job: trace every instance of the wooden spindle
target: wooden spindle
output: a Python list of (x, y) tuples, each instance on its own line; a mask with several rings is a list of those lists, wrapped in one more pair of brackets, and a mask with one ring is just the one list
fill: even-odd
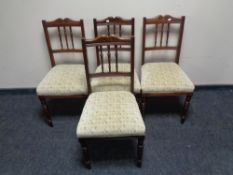
[(110, 26), (111, 25), (107, 24), (107, 28), (108, 36), (110, 36)]
[(141, 64), (144, 65), (145, 61), (145, 55), (146, 41), (146, 19), (144, 16), (143, 21), (143, 27), (142, 31), (143, 29), (142, 38), (142, 45), (141, 50), (142, 48), (141, 53)]
[[(122, 26), (123, 25), (119, 24), (119, 35), (121, 38), (122, 34)], [(122, 45), (120, 45), (119, 48), (122, 48)]]
[(69, 26), (71, 40), (72, 44), (72, 48), (74, 49), (74, 44), (73, 33), (71, 25), (70, 28)]
[(63, 44), (62, 40), (60, 27), (58, 27), (58, 32), (60, 41), (60, 45), (63, 50)]
[[(119, 25), (119, 35), (121, 38), (122, 34), (122, 27), (123, 26)], [(120, 45), (120, 47), (121, 47), (121, 46)]]
[(104, 67), (103, 54), (103, 50), (101, 45), (100, 47), (99, 51), (100, 49), (100, 54), (101, 62), (102, 72), (104, 72)]
[(116, 25), (114, 23), (113, 28), (114, 36), (116, 33)]
[(167, 35), (166, 42), (166, 46), (168, 46), (169, 37), (170, 29), (170, 24), (168, 22), (167, 27)]
[(115, 51), (116, 65), (116, 72), (118, 72), (118, 47), (119, 46), (115, 45)]
[(157, 40), (158, 30), (158, 24), (155, 24), (155, 48), (157, 44)]
[[(99, 36), (98, 35), (98, 30), (97, 21), (94, 17), (93, 23), (94, 21), (94, 29), (95, 37)], [(96, 50), (97, 60), (97, 64), (99, 67), (100, 63), (99, 52), (99, 48), (97, 45)]]
[(164, 23), (162, 23), (161, 26), (161, 32), (160, 45), (161, 48), (163, 41), (163, 33), (164, 27)]
[(107, 52), (108, 62), (109, 68), (109, 72), (111, 72), (111, 56), (110, 49), (110, 45), (108, 45), (107, 48)]
[(64, 32), (66, 44), (67, 49), (69, 49), (68, 41), (67, 36), (66, 27), (64, 25), (63, 29), (64, 27)]

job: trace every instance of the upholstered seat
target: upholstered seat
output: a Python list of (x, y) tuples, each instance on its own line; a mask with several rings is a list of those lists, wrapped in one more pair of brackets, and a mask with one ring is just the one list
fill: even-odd
[[(183, 34), (184, 28), (185, 16), (178, 17), (174, 17), (169, 15), (161, 15), (151, 18), (143, 18), (142, 48), (142, 63), (141, 74), (142, 100), (142, 108), (145, 112), (145, 103), (146, 97), (153, 96), (186, 96), (181, 115), (181, 123), (184, 123), (187, 114), (194, 89), (194, 85), (185, 73), (179, 66), (179, 62), (181, 50)], [(145, 54), (149, 52), (153, 52), (154, 57), (149, 59), (154, 61), (154, 63), (150, 63), (146, 61), (147, 54)], [(165, 59), (164, 62), (156, 63), (156, 60), (161, 60)], [(165, 62), (168, 58), (175, 62)], [(171, 56), (171, 51), (174, 55), (174, 60)], [(154, 29), (152, 30), (151, 26), (154, 26)], [(155, 36), (151, 38), (152, 34)], [(147, 39), (152, 39), (152, 42), (149, 40)], [(153, 43), (155, 44), (150, 44), (148, 43)]]
[[(84, 24), (82, 19), (78, 20), (74, 20), (67, 18), (62, 19), (58, 17), (58, 19), (51, 21), (42, 20), (46, 43), (49, 54), (52, 69), (50, 70), (39, 84), (36, 89), (38, 97), (42, 105), (43, 111), (47, 118), (48, 124), (53, 127), (52, 116), (49, 110), (47, 102), (48, 99), (79, 98), (85, 98), (87, 95), (87, 84), (86, 77), (85, 66), (81, 64), (71, 64), (71, 54), (72, 56), (72, 60), (82, 61), (82, 57), (79, 56), (83, 51), (82, 47), (78, 44), (85, 36)], [(57, 60), (62, 60), (63, 64), (56, 64), (60, 61)]]
[(79, 122), (77, 128), (77, 134), (78, 138), (88, 138), (115, 137), (138, 136), (145, 136), (145, 126), (134, 95), (130, 92), (122, 91), (110, 91), (108, 92), (96, 92), (91, 94), (88, 98), (85, 105)]
[[(111, 138), (109, 139), (137, 139), (137, 166), (141, 167), (142, 163), (143, 150), (145, 131), (145, 125), (134, 94), (134, 55), (134, 37), (120, 37), (113, 35), (110, 36), (104, 35), (91, 39), (83, 39), (82, 42), (84, 59), (88, 88), (88, 94), (89, 94), (82, 112), (77, 128), (76, 133), (82, 148), (84, 158), (84, 162), (87, 168), (91, 168), (91, 162), (88, 142), (91, 140)], [(93, 92), (93, 84), (96, 85), (94, 79), (104, 78), (101, 82), (101, 86), (103, 81), (106, 85), (115, 86), (115, 82), (121, 86), (129, 86), (129, 91), (115, 91)], [(97, 64), (101, 66), (93, 73), (90, 72), (88, 63), (92, 62), (88, 58), (87, 50), (92, 48), (97, 48), (97, 53), (100, 53), (100, 60), (97, 60)], [(120, 51), (125, 53), (127, 51), (130, 55), (126, 61), (130, 62), (131, 68), (127, 64), (118, 66), (118, 55)], [(106, 64), (104, 64), (103, 51), (108, 51), (107, 55)], [(124, 78), (128, 76), (130, 78), (129, 82), (123, 79), (121, 81), (121, 76)], [(115, 54), (110, 54), (110, 49), (114, 47)], [(123, 46), (128, 49), (121, 50)]]
[(85, 67), (84, 65), (76, 64), (60, 64), (62, 65), (57, 65), (53, 67), (39, 84), (36, 90), (38, 95), (41, 96), (64, 96), (79, 95), (83, 95), (87, 94), (87, 85), (86, 80)]
[(164, 63), (147, 63), (142, 66), (142, 70), (141, 75), (142, 75), (141, 80), (141, 84), (143, 93), (171, 93), (184, 92), (188, 92), (192, 93), (194, 90), (194, 85), (192, 82), (185, 73), (179, 66), (178, 64), (174, 63), (162, 62)]
[[(102, 77), (96, 78), (91, 81), (92, 89), (93, 92), (108, 91), (130, 91), (130, 77), (124, 77), (121, 76), (117, 77)], [(137, 74), (135, 70), (134, 72), (134, 92), (136, 93), (140, 93), (141, 88), (139, 79)], [(118, 71), (121, 72), (129, 72), (130, 70), (130, 64), (126, 63), (118, 63)], [(109, 72), (109, 69), (108, 64), (104, 64), (104, 72)], [(116, 64), (112, 63), (111, 66), (112, 71), (116, 72)], [(100, 66), (98, 66), (96, 70), (96, 72), (102, 72), (102, 67)]]

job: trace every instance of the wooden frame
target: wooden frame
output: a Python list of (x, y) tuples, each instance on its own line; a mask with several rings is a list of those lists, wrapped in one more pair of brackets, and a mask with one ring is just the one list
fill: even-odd
[(95, 138), (79, 139), (79, 142), (82, 148), (83, 156), (83, 162), (85, 166), (87, 169), (91, 169), (91, 154), (90, 149), (88, 145), (89, 140), (90, 141), (94, 141), (100, 139), (105, 141), (114, 140), (134, 139), (137, 139), (137, 150), (136, 163), (137, 167), (141, 168), (142, 164), (143, 156), (144, 145), (144, 141), (145, 137), (143, 136), (139, 136), (137, 137), (127, 137), (109, 138)]
[[(134, 85), (134, 38), (133, 36), (129, 38), (122, 38), (114, 36), (101, 36), (92, 40), (82, 39), (82, 42), (84, 58), (86, 71), (88, 86), (88, 93), (92, 93), (92, 89), (91, 84), (90, 82), (92, 78), (102, 77), (106, 77), (111, 76), (111, 77), (120, 76), (129, 76), (131, 79), (131, 84), (130, 88), (132, 93), (133, 93)], [(104, 63), (102, 58), (103, 54), (102, 53), (103, 47), (107, 47), (106, 48), (108, 52), (106, 57), (110, 57), (109, 51), (113, 48), (116, 53), (117, 53), (118, 52), (118, 48), (122, 47), (126, 47), (124, 46), (128, 46), (128, 49), (131, 53), (130, 61), (131, 63), (131, 70), (128, 72), (119, 72), (116, 66), (116, 71), (112, 71), (110, 61), (112, 60), (108, 58), (108, 66), (109, 64), (108, 70), (110, 71), (104, 71), (103, 65)], [(79, 141), (81, 145), (83, 153), (85, 166), (89, 169), (91, 168), (91, 160), (90, 153), (88, 145), (88, 141), (93, 140), (100, 139), (104, 140), (119, 139), (129, 139), (133, 138), (138, 140), (137, 149), (137, 166), (141, 168), (142, 162), (143, 152), (143, 148), (144, 136), (136, 136), (132, 137), (121, 137), (107, 138), (103, 137), (97, 138), (79, 138)], [(90, 73), (88, 64), (89, 60), (87, 54), (87, 48), (89, 47), (98, 47), (100, 52), (100, 64), (102, 67), (102, 72), (98, 73)], [(117, 60), (117, 56), (116, 58), (115, 63), (118, 64)], [(117, 54), (114, 55), (116, 56), (118, 55)]]
[[(83, 49), (84, 59), (86, 70), (88, 90), (88, 94), (92, 92), (90, 81), (91, 83), (91, 78), (101, 77), (112, 76), (129, 76), (131, 80), (130, 88), (131, 92), (133, 92), (134, 86), (134, 37), (126, 38), (121, 38), (111, 35), (113, 36), (102, 36), (98, 37), (93, 40), (90, 40), (82, 39), (82, 45)], [(99, 51), (98, 53), (100, 58), (101, 72), (99, 73), (90, 73), (89, 68), (87, 53), (87, 48), (90, 47), (98, 47)], [(122, 72), (118, 71), (118, 52), (120, 51), (120, 47), (123, 48), (124, 46), (124, 51), (129, 51), (130, 53), (130, 61), (131, 65), (130, 72)], [(104, 63), (103, 56), (104, 58), (103, 52), (107, 50), (107, 57), (108, 71), (104, 70)], [(111, 67), (111, 63), (115, 63), (116, 67), (116, 71), (112, 71)], [(116, 60), (112, 60), (110, 51), (113, 51), (114, 49), (115, 55), (114, 53), (115, 59)]]
[[(56, 64), (54, 56), (54, 54), (63, 53), (81, 53), (83, 52), (82, 48), (76, 48), (74, 42), (75, 37), (73, 34), (73, 28), (79, 28), (81, 31), (81, 38), (78, 40), (82, 41), (80, 39), (85, 37), (85, 32), (84, 27), (83, 20), (74, 20), (67, 18), (63, 19), (59, 18), (58, 19), (51, 21), (42, 20), (42, 23), (44, 31), (47, 46), (50, 58), (51, 65), (53, 68)], [(86, 98), (88, 94), (79, 94), (81, 95), (63, 96), (43, 96), (39, 95), (38, 97), (41, 103), (44, 112), (47, 118), (48, 123), (51, 127), (53, 126), (51, 112), (50, 114), (49, 109), (46, 101), (50, 99), (67, 99)], [(56, 49), (53, 49), (49, 33), (49, 28), (57, 28), (59, 41), (60, 43), (60, 48)], [(61, 29), (62, 27), (63, 31), (62, 33)]]
[[(175, 60), (176, 63), (179, 64), (180, 53), (181, 49), (183, 34), (185, 20), (185, 16), (179, 17), (173, 17), (169, 15), (162, 16), (160, 14), (159, 16), (152, 18), (143, 18), (143, 24), (142, 45), (142, 53), (141, 60), (143, 66), (145, 62), (145, 52), (148, 51), (154, 51), (163, 50), (170, 51), (168, 50), (176, 51)], [(144, 93), (142, 89), (141, 93), (142, 99), (142, 110), (145, 111), (145, 99), (146, 97), (157, 96), (186, 96), (181, 116), (181, 123), (183, 124), (186, 118), (187, 111), (188, 111), (191, 99), (193, 93), (182, 92), (176, 93)], [(175, 46), (169, 46), (168, 41), (169, 41), (170, 25), (173, 25), (171, 24), (175, 24), (179, 25), (179, 31), (177, 45)], [(149, 25), (155, 25), (155, 42), (154, 46), (150, 47), (146, 47), (146, 27)], [(167, 27), (167, 31), (164, 31), (164, 26), (166, 25)], [(160, 36), (160, 42), (158, 44), (158, 36)], [(159, 24), (161, 29), (159, 32), (158, 28)], [(164, 42), (164, 38), (162, 37), (166, 37), (165, 44)], [(163, 33), (166, 32), (166, 34)], [(160, 31), (160, 35), (159, 34)]]
[[(99, 29), (100, 31), (99, 27), (106, 27), (107, 32), (103, 34), (107, 35), (110, 36), (110, 35), (114, 35), (118, 36), (123, 37), (123, 31), (125, 26), (129, 26), (131, 31), (130, 32), (131, 34), (126, 36), (129, 37), (134, 36), (134, 18), (128, 19), (124, 19), (120, 17), (107, 17), (107, 18), (99, 20), (95, 18), (93, 20), (94, 27), (94, 31), (95, 37), (97, 37), (101, 35)], [(98, 66), (100, 63), (99, 52), (98, 47), (96, 47), (97, 63)], [(117, 48), (120, 50), (121, 50), (121, 48)], [(118, 32), (117, 30), (118, 27)]]
[[(98, 19), (94, 18), (93, 20), (94, 28), (94, 33), (95, 37), (101, 36), (100, 29), (100, 27), (104, 27), (106, 30), (107, 31), (103, 34), (110, 36), (111, 35), (115, 35), (121, 37), (130, 37), (135, 35), (135, 19), (133, 18), (126, 19), (118, 16), (116, 17), (109, 16), (109, 17), (102, 19)], [(140, 93), (134, 93), (137, 99), (137, 101), (140, 106), (140, 110), (142, 109)], [(97, 46), (96, 48), (97, 64), (99, 67), (100, 63), (99, 50)], [(124, 34), (124, 30), (126, 26), (130, 30), (129, 34), (125, 35)], [(118, 48), (118, 50), (124, 50), (124, 48)]]

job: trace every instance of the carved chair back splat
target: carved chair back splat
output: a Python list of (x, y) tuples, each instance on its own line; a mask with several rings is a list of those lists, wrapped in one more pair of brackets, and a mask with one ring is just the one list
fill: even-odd
[[(164, 63), (158, 63), (157, 65), (169, 65), (173, 73), (172, 76), (169, 75), (169, 71), (164, 67), (159, 69), (156, 66), (157, 70), (158, 70), (163, 71), (167, 73), (166, 77), (172, 77), (165, 80), (165, 78), (158, 74), (161, 72), (159, 72), (154, 69), (146, 69), (150, 63), (146, 64), (145, 56), (147, 51), (165, 51), (163, 52), (171, 51), (175, 51), (175, 58), (174, 62), (179, 64), (180, 53), (181, 49), (184, 28), (185, 16), (177, 17), (173, 17), (169, 15), (161, 16), (162, 15), (152, 18), (143, 18), (142, 48), (142, 81), (141, 80), (142, 88), (141, 94), (142, 96), (142, 106), (143, 112), (145, 109), (145, 97), (156, 96), (186, 96), (181, 116), (181, 123), (184, 123), (194, 89), (194, 85), (185, 74), (182, 69), (178, 65), (176, 69), (176, 64)], [(143, 75), (147, 75), (150, 71), (151, 77), (157, 77), (151, 81), (155, 84), (146, 84), (146, 81)], [(174, 79), (179, 82), (175, 86), (173, 82)], [(161, 90), (155, 89), (161, 86), (165, 89)], [(152, 44), (149, 45), (147, 41), (150, 39)], [(175, 41), (172, 36), (176, 36)], [(162, 83), (158, 80), (163, 79)], [(152, 63), (150, 66), (156, 65)], [(157, 74), (153, 74), (153, 70)], [(149, 27), (152, 30), (148, 30)], [(171, 67), (170, 65), (175, 65)], [(175, 77), (180, 77), (176, 79)], [(157, 81), (156, 83), (153, 82)], [(163, 82), (168, 81), (165, 83)], [(153, 85), (156, 84), (157, 86)]]
[[(95, 18), (93, 19), (94, 27), (94, 31), (95, 37), (101, 36), (102, 35), (106, 35), (110, 36), (111, 35), (115, 35), (121, 37), (129, 37), (134, 36), (134, 18), (128, 19), (124, 19), (120, 17), (107, 17), (107, 18), (99, 20)], [(100, 52), (98, 47), (96, 47), (97, 63), (98, 66), (100, 63), (100, 56), (99, 52)], [(117, 49), (121, 50), (121, 46)]]
[[(142, 44), (142, 66), (145, 62), (145, 55), (146, 51), (160, 51), (158, 50), (174, 51), (176, 52), (175, 59), (175, 61), (178, 65), (179, 61), (180, 53), (182, 41), (184, 27), (185, 17), (183, 16), (179, 18), (173, 17), (169, 15), (161, 16), (162, 15), (152, 18), (143, 18), (143, 25)], [(152, 26), (154, 25), (154, 45), (152, 46), (146, 46), (147, 27)], [(170, 46), (169, 44), (170, 36), (172, 32), (171, 28), (172, 26), (173, 25), (178, 25), (178, 36), (176, 45), (174, 45)]]
[[(56, 67), (55, 54), (68, 53), (82, 53), (83, 51), (81, 47), (81, 38), (85, 38), (85, 34), (83, 20), (74, 20), (67, 18), (63, 19), (59, 18), (51, 21), (42, 20), (43, 28), (50, 59), (51, 64), (52, 68), (40, 83), (37, 88), (37, 93), (38, 97), (41, 102), (43, 110), (47, 118), (48, 124), (53, 127), (52, 116), (49, 110), (48, 104), (47, 103), (47, 99), (56, 99), (79, 98), (86, 98), (86, 92), (75, 92), (69, 93), (69, 87), (66, 91), (67, 86), (60, 86), (58, 82), (62, 81), (62, 77), (56, 76), (54, 72), (58, 75), (62, 70), (64, 76), (64, 69), (69, 71), (65, 71), (68, 82), (72, 82), (73, 80), (70, 75), (70, 71), (66, 65), (60, 65)], [(74, 83), (81, 84), (79, 81), (83, 82), (81, 77)], [(83, 70), (76, 70), (72, 69), (77, 75), (77, 72)], [(82, 84), (85, 86), (86, 82)], [(55, 38), (56, 42), (53, 42)], [(63, 66), (62, 68), (59, 66)]]
[[(84, 59), (86, 70), (88, 88), (88, 92), (90, 93), (92, 92), (91, 81), (92, 78), (105, 77), (113, 77), (118, 76), (130, 77), (130, 88), (131, 92), (133, 92), (134, 86), (134, 37), (126, 38), (114, 36), (101, 36), (92, 40), (82, 39), (82, 43), (83, 49)], [(98, 48), (99, 52), (98, 51), (100, 60), (99, 65), (101, 66), (101, 70), (100, 72), (90, 73), (89, 66), (89, 60), (87, 52), (87, 48), (92, 48)], [(118, 70), (118, 53), (121, 51), (126, 51), (130, 52), (130, 70), (128, 71), (122, 71)], [(104, 62), (104, 55), (107, 59), (107, 63)]]
[[(82, 48), (77, 46), (76, 46), (75, 42), (77, 41), (75, 38), (73, 30), (74, 30), (78, 28), (81, 30), (81, 34), (80, 38), (85, 38), (85, 34), (83, 20), (74, 20), (67, 18), (63, 19), (59, 18), (53, 21), (48, 21), (42, 20), (43, 27), (47, 45), (48, 47), (49, 54), (52, 67), (56, 65), (55, 61), (54, 54), (59, 53), (82, 53)], [(50, 28), (53, 28), (57, 30), (57, 36), (59, 39), (59, 47), (55, 49), (55, 48), (52, 47), (51, 37), (49, 31)]]

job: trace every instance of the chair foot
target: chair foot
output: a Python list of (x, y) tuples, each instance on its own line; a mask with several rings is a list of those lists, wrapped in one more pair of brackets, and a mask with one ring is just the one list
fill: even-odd
[(181, 118), (180, 122), (182, 123), (180, 124), (184, 124), (185, 120), (184, 118)]
[(48, 124), (51, 128), (52, 127), (54, 126), (52, 120), (48, 120)]
[(138, 137), (137, 152), (137, 167), (139, 167), (139, 169), (142, 165), (143, 150), (144, 146), (143, 145), (144, 141), (144, 137)]
[(142, 162), (138, 160), (137, 163), (137, 167), (140, 168), (142, 167)]
[(46, 102), (46, 99), (43, 97), (39, 97), (39, 99), (41, 103), (43, 110), (43, 111), (46, 116), (48, 124), (50, 127), (53, 127), (52, 118), (48, 108), (48, 106)]
[(192, 97), (192, 93), (191, 95), (187, 95), (185, 99), (185, 100), (182, 113), (181, 118), (181, 123), (182, 125), (185, 121), (187, 117), (187, 115), (186, 117), (190, 104), (191, 99)]
[(79, 141), (81, 145), (84, 158), (84, 164), (87, 169), (91, 169), (91, 163), (89, 151), (88, 147), (85, 140), (83, 139), (79, 139)]
[(91, 169), (91, 163), (89, 162), (90, 163), (86, 163), (85, 165), (87, 169)]

